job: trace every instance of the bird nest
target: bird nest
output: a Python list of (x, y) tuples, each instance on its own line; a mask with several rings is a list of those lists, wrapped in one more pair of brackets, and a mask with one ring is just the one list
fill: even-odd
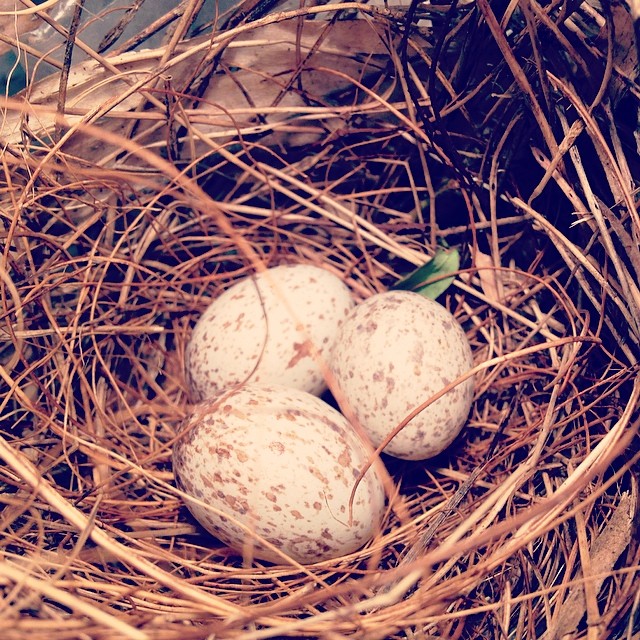
[[(295, 5), (245, 2), (225, 13), (212, 2), (190, 0), (135, 23), (151, 3), (101, 3), (97, 15), (81, 2), (1, 2), (2, 46), (17, 57), (10, 78), (22, 68), (25, 88), (3, 100), (1, 214), (0, 440), (2, 638), (243, 638), (631, 638), (638, 634), (640, 553), (633, 529), (637, 511), (640, 281), (637, 138), (638, 93), (632, 16), (622, 4), (511, 2)], [(425, 276), (466, 331), (474, 353), (475, 396), (468, 422), (454, 444), (437, 458), (413, 463), (382, 456), (392, 480), (383, 530), (363, 549), (338, 559), (308, 565), (249, 561), (210, 536), (191, 518), (172, 474), (171, 451), (191, 402), (185, 385), (184, 352), (192, 327), (206, 305), (235, 281), (269, 265), (298, 262), (321, 265), (343, 278), (358, 300), (387, 289), (437, 256), (457, 256), (460, 264)], [(108, 23), (98, 39), (91, 29)]]

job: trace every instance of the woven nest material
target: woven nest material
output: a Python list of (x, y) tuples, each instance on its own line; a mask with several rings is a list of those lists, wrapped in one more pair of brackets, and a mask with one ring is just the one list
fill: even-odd
[[(27, 76), (26, 89), (4, 101), (2, 126), (0, 375), (1, 637), (118, 639), (259, 638), (638, 638), (640, 555), (633, 522), (637, 518), (640, 278), (637, 148), (638, 93), (632, 17), (624, 6), (526, 1), (374, 7), (353, 2), (300, 8), (247, 3), (226, 14), (214, 13), (212, 3), (187, 0), (127, 39), (122, 34), (144, 2), (132, 3), (100, 47), (84, 43), (82, 5), (51, 1), (42, 5), (1, 3), (5, 45), (18, 51)], [(458, 249), (462, 264), (439, 299), (461, 322), (473, 347), (477, 388), (469, 420), (456, 442), (439, 457), (418, 463), (383, 458), (394, 482), (383, 531), (360, 552), (314, 565), (248, 563), (205, 532), (187, 512), (171, 471), (171, 449), (190, 406), (183, 365), (185, 344), (200, 313), (224, 288), (255, 270), (288, 261), (320, 264), (342, 277), (359, 300), (388, 288), (431, 258), (441, 244)], [(34, 32), (43, 27), (66, 35), (56, 49), (39, 50)], [(160, 33), (160, 44), (145, 48), (146, 39)], [(35, 80), (47, 60), (53, 73)]]

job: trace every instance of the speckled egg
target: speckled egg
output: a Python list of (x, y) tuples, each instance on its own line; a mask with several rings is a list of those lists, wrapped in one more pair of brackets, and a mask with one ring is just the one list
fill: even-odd
[(368, 460), (367, 450), (348, 422), (338, 411), (311, 394), (279, 385), (248, 384), (225, 392), (216, 398), (200, 403), (185, 422), (173, 452), (173, 465), (177, 484), (186, 494), (203, 502), (186, 501), (189, 509), (202, 526), (226, 544), (241, 553), (251, 544), (253, 556), (282, 564), (284, 558), (244, 530), (243, 525), (298, 562), (309, 563), (335, 558), (359, 549), (379, 531), (385, 510), (385, 498), (378, 460), (359, 483), (350, 514), (349, 500), (356, 479)]
[(325, 358), (331, 349), (340, 326), (355, 303), (347, 286), (335, 275), (320, 267), (299, 264), (278, 266), (238, 282), (213, 301), (198, 320), (186, 349), (185, 360), (187, 381), (196, 402), (211, 397), (230, 386), (247, 382), (281, 384), (319, 395), (327, 388), (318, 358)]
[[(416, 408), (473, 366), (471, 349), (463, 329), (449, 311), (441, 305), (416, 293), (404, 291), (390, 291), (372, 296), (353, 310), (341, 328), (330, 361), (330, 368), (346, 400), (376, 447)], [(467, 419), (473, 396), (473, 379), (467, 379), (414, 417), (384, 450), (387, 454), (404, 459), (417, 460), (429, 458), (441, 452), (453, 442)]]

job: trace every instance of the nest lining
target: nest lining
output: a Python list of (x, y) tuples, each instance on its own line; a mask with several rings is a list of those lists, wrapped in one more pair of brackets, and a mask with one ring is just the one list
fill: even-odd
[[(65, 88), (69, 101), (65, 120), (51, 117), (56, 78), (28, 88), (29, 103), (7, 100), (3, 233), (2, 454), (3, 552), (0, 574), (6, 602), (5, 637), (46, 636), (107, 638), (428, 637), (587, 637), (592, 624), (604, 633), (633, 628), (639, 550), (631, 535), (637, 492), (636, 302), (632, 165), (622, 150), (610, 102), (589, 113), (595, 93), (588, 82), (576, 93), (562, 56), (553, 51), (537, 62), (561, 76), (537, 87), (523, 37), (543, 15), (528, 23), (523, 9), (501, 19), (516, 32), (497, 33), (486, 2), (455, 14), (405, 38), (401, 14), (365, 7), (361, 24), (322, 21), (322, 7), (266, 17), (190, 43), (177, 37), (154, 53), (118, 53), (113, 62), (86, 64)], [(464, 259), (455, 282), (440, 300), (460, 319), (471, 341), (478, 370), (474, 405), (466, 428), (451, 449), (427, 464), (384, 459), (397, 484), (383, 532), (366, 548), (341, 559), (306, 567), (256, 563), (251, 566), (203, 532), (190, 517), (173, 482), (169, 453), (189, 404), (182, 365), (185, 342), (198, 314), (220, 291), (255, 269), (285, 261), (321, 263), (343, 277), (359, 299), (385, 289), (426, 260), (442, 239), (459, 247)], [(570, 23), (577, 66), (600, 60), (592, 11), (583, 10)], [(254, 68), (270, 27), (298, 54), (298, 66)], [(455, 46), (460, 33), (498, 43), (471, 66), (463, 48), (438, 45), (445, 26)], [(251, 100), (210, 112), (217, 73)], [(543, 103), (551, 91), (558, 101), (553, 120), (540, 111), (522, 109), (528, 95)], [(192, 70), (179, 89), (157, 81), (180, 61)], [(352, 34), (367, 34), (368, 57), (352, 46)], [(188, 2), (177, 34), (200, 4)], [(95, 105), (103, 118), (96, 126), (87, 115)], [(104, 90), (123, 99), (106, 107)], [(519, 148), (522, 139), (536, 147), (532, 156)], [(462, 78), (474, 88), (458, 98)]]

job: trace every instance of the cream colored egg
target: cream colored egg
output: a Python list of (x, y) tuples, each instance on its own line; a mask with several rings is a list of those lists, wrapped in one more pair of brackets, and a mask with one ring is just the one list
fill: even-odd
[[(449, 311), (441, 305), (416, 293), (403, 291), (391, 291), (372, 296), (353, 310), (341, 328), (330, 361), (330, 368), (346, 400), (376, 447), (414, 410), (473, 366), (472, 352), (464, 331)], [(467, 419), (473, 399), (473, 378), (458, 385), (417, 415), (397, 435), (383, 451), (399, 458), (415, 460), (430, 458), (441, 452), (453, 442)]]
[(190, 511), (209, 532), (240, 553), (250, 544), (255, 557), (282, 563), (282, 557), (249, 534), (243, 525), (298, 562), (309, 563), (335, 558), (357, 550), (369, 541), (380, 529), (385, 509), (385, 495), (378, 465), (369, 469), (356, 490), (351, 512), (349, 502), (356, 479), (368, 460), (367, 450), (344, 417), (320, 399), (306, 392), (277, 385), (250, 384), (226, 392), (197, 406), (185, 423), (173, 452), (173, 466), (178, 485), (191, 497), (205, 503), (187, 502)]
[(325, 358), (331, 349), (340, 326), (355, 303), (349, 289), (338, 277), (326, 270), (315, 266), (299, 264), (277, 266), (257, 275), (238, 282), (213, 301), (198, 320), (186, 349), (185, 359), (187, 380), (195, 399), (200, 400), (213, 396), (230, 386), (246, 382), (283, 384), (319, 395), (327, 388), (318, 357)]

